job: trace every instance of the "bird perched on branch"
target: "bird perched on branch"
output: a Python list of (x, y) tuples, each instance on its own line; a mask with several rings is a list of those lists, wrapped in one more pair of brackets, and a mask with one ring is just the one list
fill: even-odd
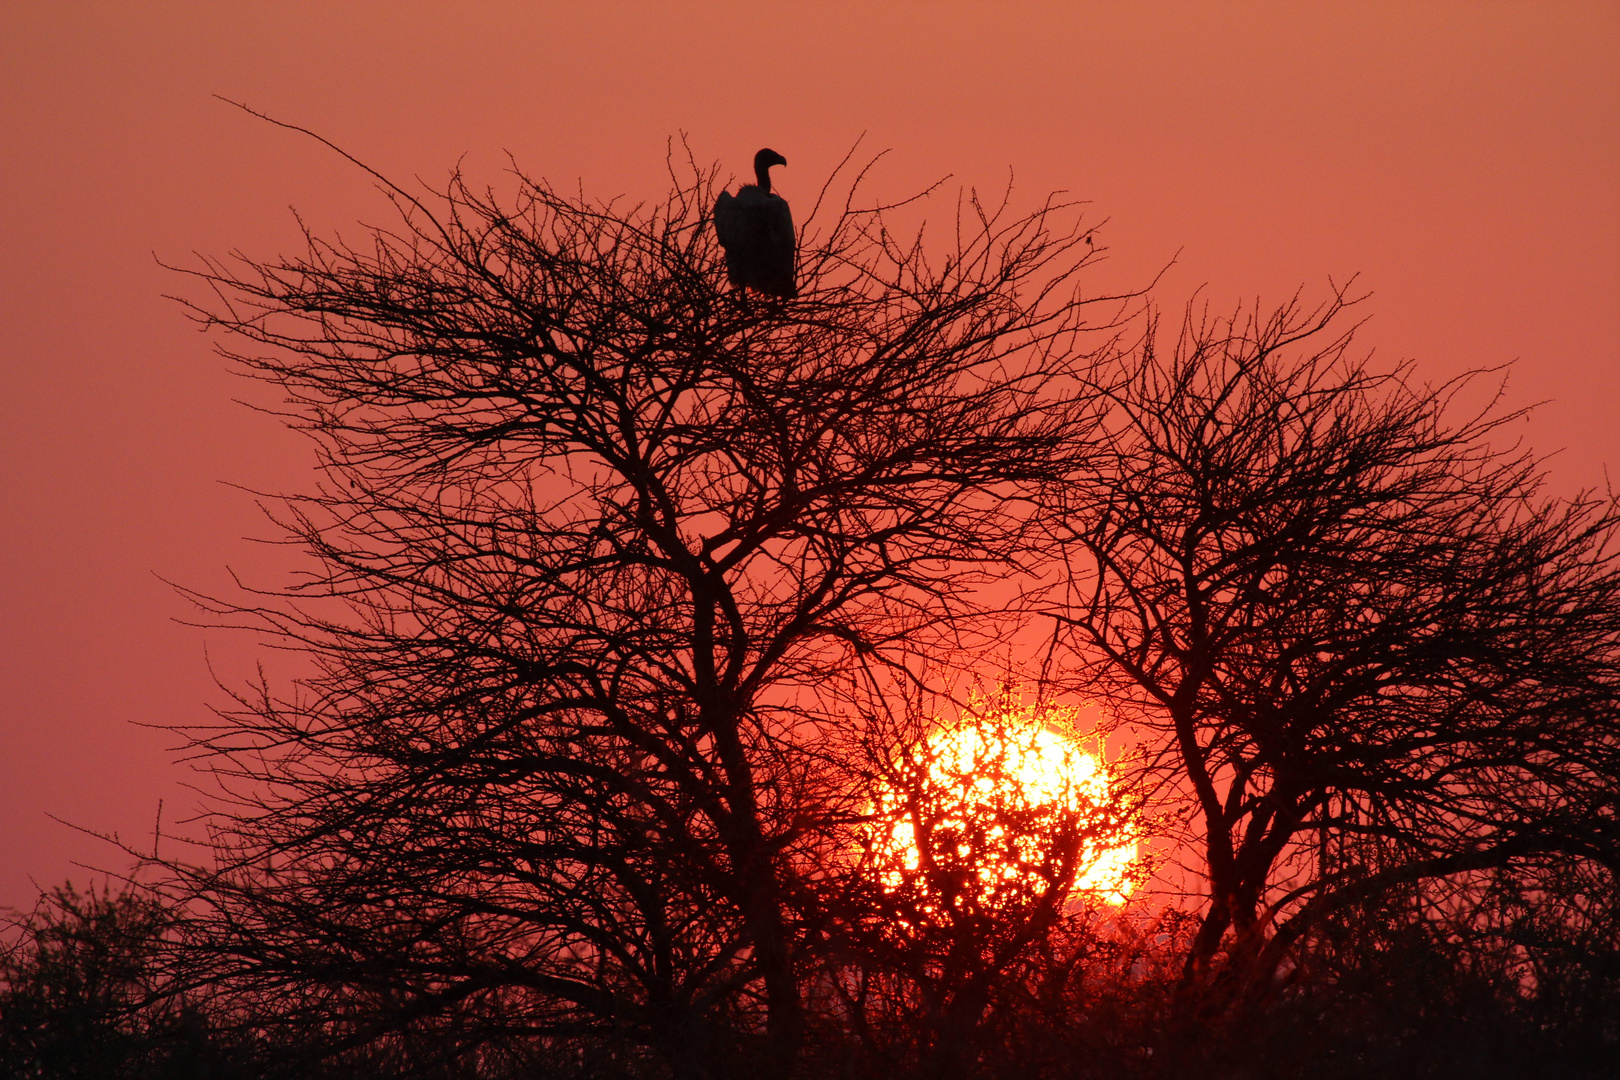
[(772, 149), (761, 149), (755, 156), (754, 163), (757, 185), (743, 185), (735, 196), (723, 191), (717, 200), (713, 214), (716, 233), (725, 252), (728, 278), (734, 286), (786, 298), (796, 295), (795, 272), (796, 241), (790, 208), (782, 197), (771, 192), (769, 169), (775, 165), (786, 166), (786, 159)]

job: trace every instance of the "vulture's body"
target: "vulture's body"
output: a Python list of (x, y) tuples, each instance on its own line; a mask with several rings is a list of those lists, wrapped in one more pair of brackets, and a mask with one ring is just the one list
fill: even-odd
[(758, 184), (742, 186), (735, 196), (724, 192), (718, 197), (713, 214), (717, 236), (724, 250), (729, 281), (738, 288), (749, 288), (778, 297), (791, 297), (796, 294), (795, 273), (795, 235), (790, 208), (782, 197), (771, 192), (768, 170), (773, 165), (786, 165), (785, 158), (766, 148), (755, 155), (755, 168)]

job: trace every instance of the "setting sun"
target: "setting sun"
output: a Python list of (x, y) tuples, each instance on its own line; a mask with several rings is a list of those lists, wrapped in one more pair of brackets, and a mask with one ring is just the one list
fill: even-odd
[(939, 902), (949, 906), (996, 907), (1056, 890), (1111, 904), (1123, 903), (1132, 889), (1139, 868), (1137, 827), (1114, 789), (1108, 767), (1065, 733), (1073, 724), (1072, 712), (1003, 705), (931, 734), (902, 754), (879, 783), (874, 800), (876, 827), (870, 837), (873, 867), (886, 890), (940, 892)]

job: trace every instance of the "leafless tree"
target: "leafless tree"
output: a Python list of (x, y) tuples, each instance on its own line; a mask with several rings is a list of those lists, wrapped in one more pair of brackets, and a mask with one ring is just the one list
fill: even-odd
[(859, 180), (820, 201), (800, 235), (799, 297), (769, 302), (728, 292), (710, 222), (716, 175), (690, 166), (656, 205), (591, 202), (518, 174), (513, 197), (474, 189), (458, 174), (440, 192), (421, 195), (381, 182), (399, 216), (355, 247), (309, 235), (307, 253), (289, 260), (208, 262), (190, 272), (215, 298), (189, 308), (243, 370), (280, 388), (290, 422), (316, 440), (324, 478), (315, 492), (286, 499), (277, 519), (319, 568), (287, 592), (211, 608), (314, 658), (318, 671), (289, 690), (242, 693), (216, 727), (193, 731), (195, 749), (234, 793), (211, 819), (213, 858), (172, 865), (214, 964), (196, 977), (278, 999), (285, 1016), (355, 1045), (434, 1023), (444, 1041), (611, 1036), (652, 1048), (681, 1076), (716, 1070), (730, 1040), (755, 1032), (778, 1075), (789, 1073), (804, 1031), (803, 971), (815, 893), (800, 873), (848, 803), (821, 766), (819, 731), (853, 721), (829, 707), (828, 685), (907, 678), (908, 655), (995, 639), (1006, 616), (985, 603), (985, 585), (1016, 571), (1031, 539), (1033, 492), (1076, 467), (1093, 423), (1087, 377), (1113, 342), (1126, 299), (1086, 294), (1081, 272), (1096, 256), (1073, 207), (1050, 203), (1025, 216), (964, 197), (941, 251), (890, 230), (894, 207), (861, 208)]
[(1352, 356), (1342, 292), (1316, 311), (1297, 303), (1218, 320), (1191, 309), (1170, 351), (1150, 333), (1113, 389), (1098, 470), (1065, 486), (1053, 507), (1054, 541), (1068, 551), (1069, 576), (1051, 612), (1059, 626), (1052, 657), (1138, 733), (1160, 799), (1186, 806), (1184, 848), (1203, 895), (1183, 977), (1187, 1000), (1220, 1009), (1267, 992), (1312, 931), (1353, 906), (1402, 888), (1453, 888), (1477, 871), (1532, 869), (1551, 857), (1612, 857), (1616, 812), (1620, 591), (1615, 502), (1604, 497), (1549, 498), (1532, 457), (1511, 447), (1506, 425), (1520, 414), (1460, 409), (1477, 378), (1433, 388), (1413, 383), (1407, 366), (1381, 371)]

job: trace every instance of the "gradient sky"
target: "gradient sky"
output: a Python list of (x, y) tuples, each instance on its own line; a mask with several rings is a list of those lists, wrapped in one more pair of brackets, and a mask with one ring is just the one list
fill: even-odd
[(162, 579), (227, 593), (233, 570), (269, 582), (291, 565), (288, 553), (246, 539), (273, 535), (244, 489), (297, 490), (309, 483), (310, 453), (271, 420), (234, 402), (264, 393), (233, 376), (165, 294), (192, 288), (156, 264), (235, 250), (267, 258), (297, 245), (289, 205), (324, 234), (387, 218), (367, 180), (323, 147), (221, 104), (216, 93), (318, 131), (390, 176), (439, 183), (453, 164), (497, 182), (508, 150), (529, 173), (597, 195), (658, 196), (668, 139), (685, 132), (697, 157), (743, 175), (762, 144), (789, 158), (774, 180), (790, 201), (808, 200), (852, 142), (890, 151), (876, 181), (883, 192), (911, 191), (937, 179), (1000, 188), (1011, 172), (1020, 206), (1058, 188), (1090, 201), (1110, 256), (1103, 280), (1139, 284), (1174, 257), (1158, 296), (1172, 310), (1200, 287), (1215, 306), (1325, 294), (1329, 278), (1372, 290), (1361, 342), (1388, 360), (1412, 358), (1426, 380), (1513, 361), (1509, 404), (1546, 402), (1520, 430), (1550, 461), (1555, 490), (1604, 484), (1606, 465), (1620, 465), (1620, 5), (1602, 4), (582, 4), (87, 4), (20, 0), (0, 7), (0, 809), (0, 905), (28, 905), (35, 889), (123, 862), (117, 852), (51, 817), (147, 844), (160, 798), (170, 825), (197, 805), (162, 724), (203, 722), (222, 697), (209, 671), (239, 682), (257, 659), (241, 640), (180, 624), (190, 610)]

